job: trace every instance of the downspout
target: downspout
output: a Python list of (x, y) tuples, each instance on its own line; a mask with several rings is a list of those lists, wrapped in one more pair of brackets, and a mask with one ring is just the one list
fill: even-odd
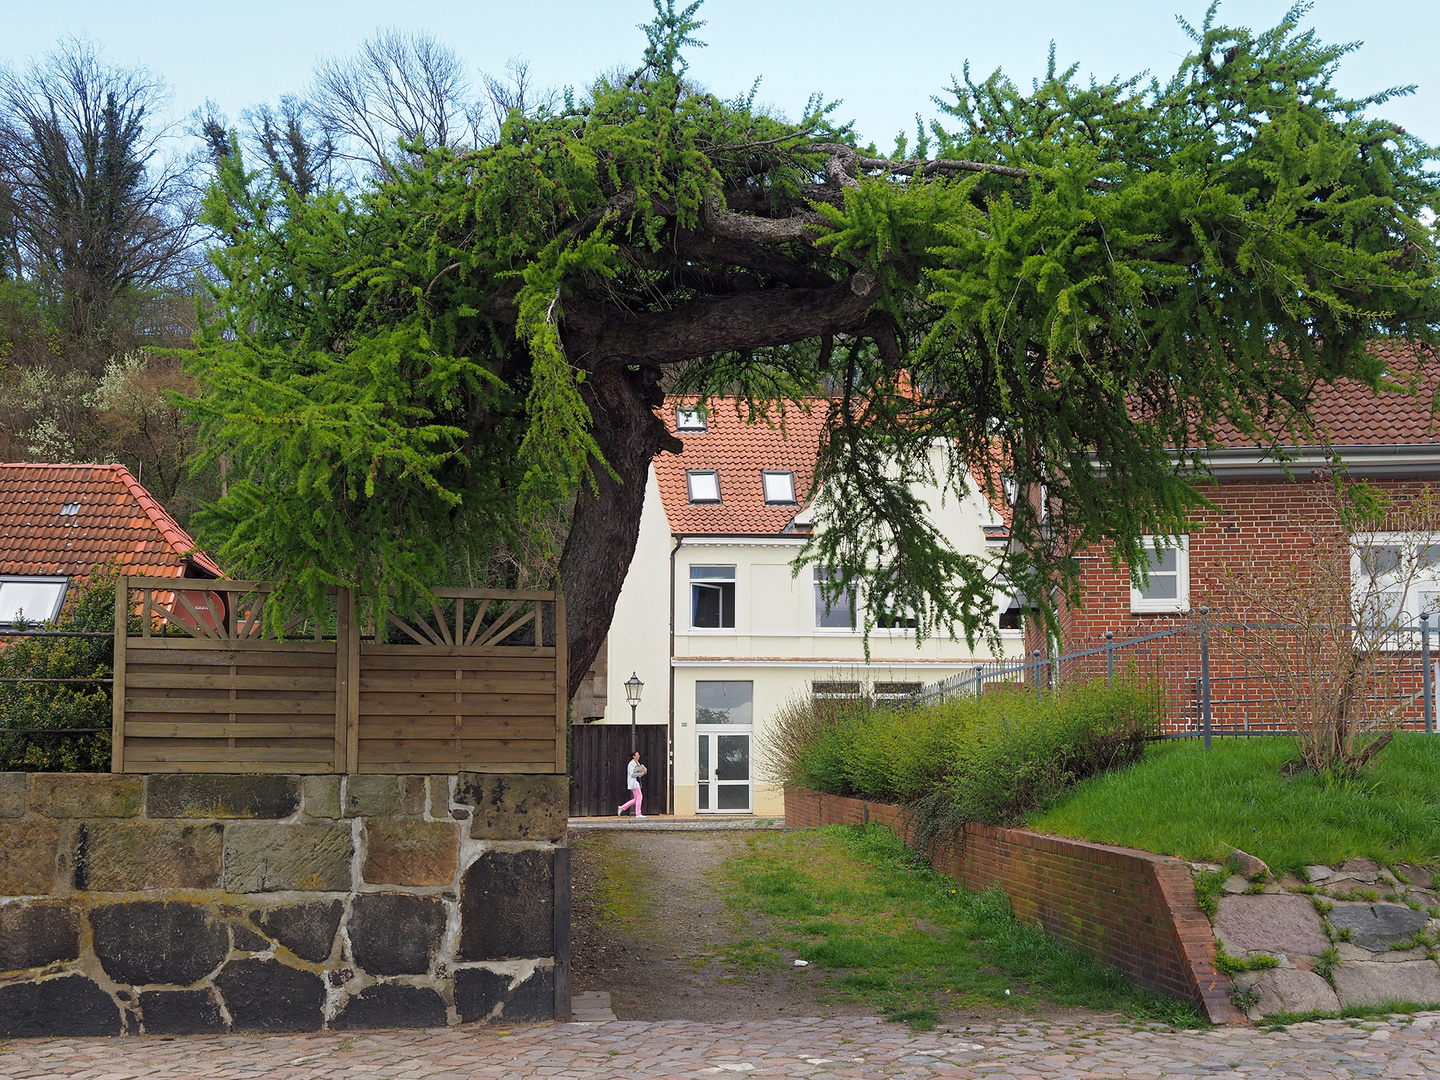
[(676, 586), (675, 579), (675, 555), (682, 542), (680, 536), (672, 536), (674, 543), (670, 556), (669, 646), (667, 663), (669, 695), (668, 722), (669, 730), (668, 747), (670, 759), (668, 763), (667, 774), (669, 778), (668, 809), (670, 814), (674, 815), (675, 767), (675, 678), (673, 661), (674, 655)]

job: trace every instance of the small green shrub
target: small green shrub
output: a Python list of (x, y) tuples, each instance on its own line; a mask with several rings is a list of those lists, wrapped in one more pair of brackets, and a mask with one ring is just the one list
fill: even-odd
[(1229, 874), (1223, 869), (1216, 871), (1206, 871), (1194, 876), (1194, 884), (1197, 905), (1213, 923), (1218, 913), (1218, 901), (1223, 892), (1223, 886)]

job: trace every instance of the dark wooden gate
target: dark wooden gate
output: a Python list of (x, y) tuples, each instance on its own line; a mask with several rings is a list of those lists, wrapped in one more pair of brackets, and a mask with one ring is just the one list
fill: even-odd
[[(631, 731), (629, 725), (575, 724), (573, 728), (572, 763), (570, 790), (570, 813), (571, 817), (614, 816), (616, 807), (630, 799), (626, 787), (626, 763), (629, 759)], [(649, 773), (641, 780), (644, 813), (669, 813), (669, 754), (667, 725), (638, 725), (637, 745)]]

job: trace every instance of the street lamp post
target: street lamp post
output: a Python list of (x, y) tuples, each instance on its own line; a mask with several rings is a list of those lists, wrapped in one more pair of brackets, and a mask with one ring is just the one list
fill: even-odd
[(636, 713), (644, 684), (633, 671), (631, 678), (624, 683), (627, 700), (632, 710), (631, 739), (631, 754), (638, 750)]

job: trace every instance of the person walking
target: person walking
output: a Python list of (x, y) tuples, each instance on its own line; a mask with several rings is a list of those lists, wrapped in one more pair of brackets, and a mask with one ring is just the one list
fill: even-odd
[(635, 818), (643, 818), (642, 807), (643, 796), (640, 780), (648, 771), (640, 760), (640, 753), (637, 749), (632, 754), (631, 760), (627, 764), (626, 770), (627, 778), (627, 787), (630, 791), (632, 796), (631, 800), (617, 808), (617, 816), (622, 816), (625, 810), (633, 807)]

